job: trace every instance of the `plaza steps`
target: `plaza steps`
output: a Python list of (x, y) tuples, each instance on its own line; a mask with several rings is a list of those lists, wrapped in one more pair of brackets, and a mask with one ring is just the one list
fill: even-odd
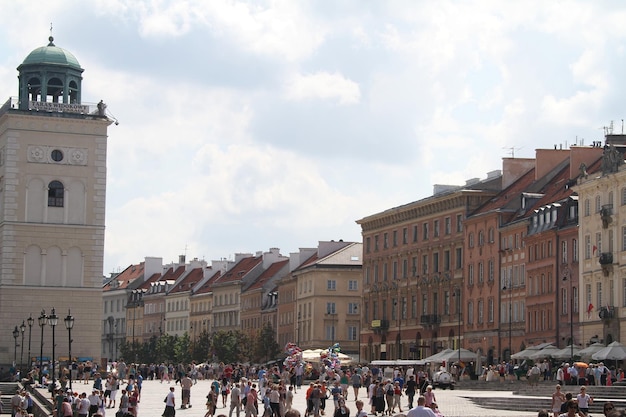
[[(515, 411), (535, 412), (541, 409), (549, 410), (551, 403), (551, 396), (557, 384), (553, 381), (542, 381), (536, 386), (532, 387), (524, 380), (519, 381), (496, 381), (488, 383), (484, 381), (462, 381), (456, 385), (456, 389), (469, 391), (474, 390), (483, 392), (480, 396), (464, 396), (475, 404), (485, 408)], [(603, 415), (603, 404), (608, 401), (613, 402), (617, 408), (626, 408), (626, 386), (587, 386), (587, 393), (594, 398), (594, 402), (590, 407), (590, 414)], [(497, 396), (491, 397), (484, 395), (485, 391), (512, 391), (512, 396)], [(580, 386), (563, 386), (563, 392), (575, 394), (579, 392)]]

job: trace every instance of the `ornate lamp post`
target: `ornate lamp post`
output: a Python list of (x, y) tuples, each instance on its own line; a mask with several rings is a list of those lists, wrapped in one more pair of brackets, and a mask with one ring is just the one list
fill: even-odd
[(21, 344), (20, 349), (21, 347), (20, 366), (20, 372), (24, 371), (23, 370), (23, 361), (24, 341), (24, 335), (26, 327), (24, 319), (23, 321), (19, 328), (21, 333)]
[(47, 322), (48, 318), (46, 314), (45, 315), (45, 310), (42, 310), (40, 315), (38, 318), (38, 323), (41, 329), (40, 353), (39, 362), (39, 374), (40, 384), (44, 383), (43, 382), (43, 349), (44, 341), (43, 343), (44, 328)]
[(48, 323), (52, 328), (52, 356), (51, 360), (52, 374), (52, 381), (54, 387), (56, 382), (55, 365), (55, 346), (56, 348), (55, 339), (55, 328), (58, 323), (58, 317), (55, 312), (55, 308), (53, 306), (51, 313), (48, 317)]
[(14, 367), (17, 367), (17, 345), (18, 347), (17, 339), (20, 333), (17, 326), (16, 325), (12, 333), (14, 338)]
[(34, 323), (34, 319), (33, 319), (31, 314), (29, 314), (29, 318), (26, 320), (29, 328), (28, 349), (28, 356), (27, 358), (28, 362), (28, 366), (29, 370), (32, 367), (31, 350), (32, 327)]
[(71, 365), (72, 361), (71, 348), (72, 342), (71, 333), (74, 323), (74, 317), (70, 315), (70, 311), (68, 308), (68, 315), (65, 317), (64, 322), (65, 326), (68, 331), (68, 344), (69, 348), (68, 357), (69, 385), (70, 389), (72, 389), (72, 374)]

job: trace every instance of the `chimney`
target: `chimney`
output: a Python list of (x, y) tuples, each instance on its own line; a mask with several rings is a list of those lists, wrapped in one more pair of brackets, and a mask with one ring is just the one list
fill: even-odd
[(503, 158), (503, 170), (502, 189), (505, 189), (516, 181), (529, 171), (535, 167), (535, 159), (527, 158)]
[(569, 150), (551, 149), (536, 149), (536, 162), (535, 179), (541, 178), (547, 174), (552, 170), (559, 164), (569, 157)]
[(583, 146), (572, 146), (570, 149), (570, 170), (569, 179), (576, 179), (580, 173), (580, 168), (583, 163), (588, 167), (597, 160), (602, 157), (603, 151), (603, 147)]

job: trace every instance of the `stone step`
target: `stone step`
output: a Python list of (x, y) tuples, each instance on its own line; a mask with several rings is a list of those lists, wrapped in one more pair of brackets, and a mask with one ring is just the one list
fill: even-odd
[[(551, 402), (551, 398), (536, 398), (512, 397), (508, 398), (496, 397), (470, 397), (466, 397), (475, 404), (485, 408), (515, 411), (535, 412), (542, 409), (550, 410)], [(601, 415), (603, 414), (603, 406), (606, 401), (597, 401), (590, 405), (590, 413)], [(622, 408), (626, 407), (626, 400), (611, 400), (618, 408)]]

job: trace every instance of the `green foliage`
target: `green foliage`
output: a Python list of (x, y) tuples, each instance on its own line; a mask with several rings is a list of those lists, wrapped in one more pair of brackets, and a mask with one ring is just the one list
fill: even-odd
[(259, 331), (254, 341), (253, 357), (253, 361), (259, 363), (264, 363), (276, 358), (280, 354), (281, 350), (275, 339), (275, 331), (269, 322), (266, 322), (262, 328)]

